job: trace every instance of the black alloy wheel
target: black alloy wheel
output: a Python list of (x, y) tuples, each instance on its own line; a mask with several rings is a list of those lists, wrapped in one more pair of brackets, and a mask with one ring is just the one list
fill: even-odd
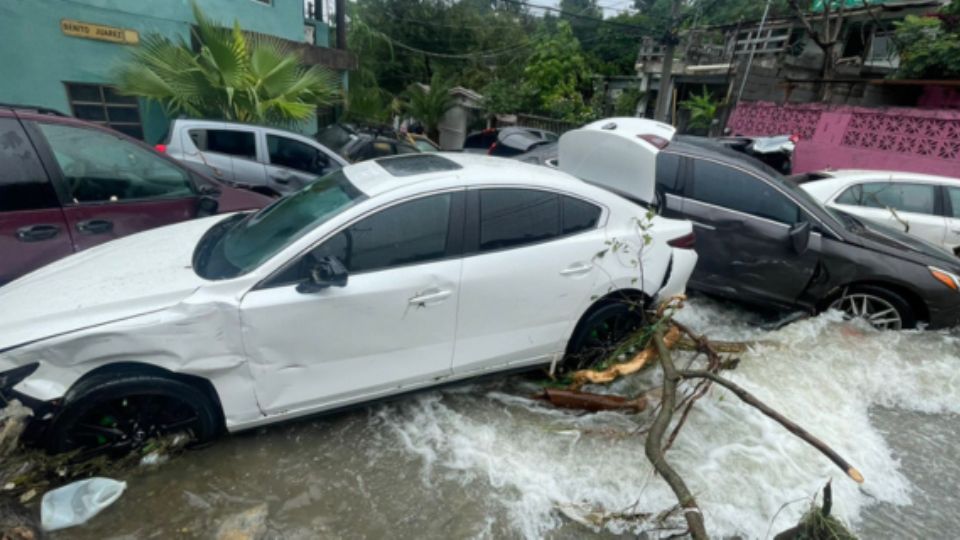
[(108, 378), (97, 377), (83, 382), (68, 395), (64, 407), (54, 419), (47, 434), (47, 449), (53, 453), (79, 450), (82, 457), (105, 454), (111, 457), (119, 457), (144, 447), (149, 441), (166, 436), (182, 434), (195, 443), (206, 442), (219, 434), (219, 415), (205, 394), (193, 386), (181, 381), (154, 375), (122, 375)]
[(588, 368), (609, 357), (629, 337), (642, 327), (644, 320), (643, 308), (638, 304), (619, 302), (611, 302), (596, 309), (580, 322), (569, 344), (566, 357), (563, 364), (564, 371), (572, 371)]

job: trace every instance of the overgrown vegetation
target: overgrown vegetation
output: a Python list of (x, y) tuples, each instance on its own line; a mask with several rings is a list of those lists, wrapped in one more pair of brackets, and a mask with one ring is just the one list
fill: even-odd
[(687, 127), (689, 131), (701, 132), (705, 134), (710, 128), (713, 122), (716, 117), (720, 102), (714, 99), (705, 86), (700, 94), (691, 94), (689, 99), (680, 102), (679, 106), (683, 109), (689, 111), (690, 115)]
[[(600, 92), (595, 91), (597, 76), (633, 75), (638, 45), (643, 37), (651, 36), (660, 43), (674, 39), (681, 29), (700, 24), (717, 24), (759, 19), (764, 4), (746, 0), (694, 0), (682, 2), (679, 18), (670, 17), (671, 0), (636, 0), (633, 6), (622, 4), (617, 12), (605, 11), (596, 0), (561, 0), (557, 9), (533, 13), (527, 3), (519, 0), (460, 0), (454, 3), (443, 0), (360, 0), (348, 3), (350, 21), (348, 42), (358, 56), (360, 68), (351, 73), (347, 103), (348, 116), (354, 119), (378, 121), (396, 97), (402, 96), (413, 83), (430, 84), (436, 74), (451, 86), (459, 85), (482, 93), (487, 112), (502, 114), (527, 113), (581, 123), (602, 113)], [(786, 0), (774, 0), (773, 16), (785, 12)], [(632, 109), (626, 101), (615, 106), (618, 111)]]
[(192, 117), (287, 125), (304, 121), (314, 117), (317, 105), (328, 105), (338, 100), (340, 89), (335, 75), (319, 66), (304, 67), (298, 54), (274, 39), (247, 35), (235, 21), (232, 28), (225, 28), (213, 21), (194, 2), (193, 9), (196, 24), (192, 34), (198, 45), (197, 51), (181, 36), (176, 42), (157, 34), (146, 35), (138, 47), (132, 48), (129, 59), (116, 71), (117, 85), (123, 93), (159, 102), (169, 116), (187, 115)]
[(951, 79), (960, 77), (960, 0), (954, 0), (949, 4), (943, 7), (936, 16), (922, 17), (910, 15), (896, 25), (896, 38), (900, 51), (900, 64), (897, 76), (903, 78), (940, 79)]

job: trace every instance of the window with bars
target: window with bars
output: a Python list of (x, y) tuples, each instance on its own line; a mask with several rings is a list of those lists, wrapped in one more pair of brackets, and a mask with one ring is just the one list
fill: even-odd
[(76, 118), (106, 126), (138, 139), (143, 139), (143, 130), (138, 101), (136, 97), (120, 95), (114, 87), (110, 86), (82, 83), (70, 83), (65, 83), (72, 113)]

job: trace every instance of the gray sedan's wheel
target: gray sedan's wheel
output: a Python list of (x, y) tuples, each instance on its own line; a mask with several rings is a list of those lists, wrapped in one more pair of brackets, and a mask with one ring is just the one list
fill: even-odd
[(895, 293), (879, 287), (869, 286), (850, 287), (844, 291), (843, 295), (832, 303), (829, 307), (843, 312), (847, 319), (862, 318), (874, 327), (880, 330), (896, 330), (915, 327), (916, 321), (912, 308), (902, 297)]

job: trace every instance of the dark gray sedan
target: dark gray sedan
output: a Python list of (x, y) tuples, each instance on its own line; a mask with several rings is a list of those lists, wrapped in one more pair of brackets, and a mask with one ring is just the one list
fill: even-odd
[[(602, 120), (565, 134), (559, 142), (559, 168), (646, 205), (647, 201), (666, 217), (688, 219), (694, 224), (699, 261), (687, 288), (766, 307), (814, 313), (833, 307), (882, 329), (912, 328), (923, 322), (932, 328), (952, 327), (960, 323), (960, 260), (939, 247), (885, 226), (866, 223), (844, 212), (825, 207), (769, 166), (709, 139), (678, 137), (670, 126), (643, 119), (619, 118)], [(644, 177), (652, 174), (656, 177), (656, 193), (649, 193), (649, 183)], [(622, 167), (631, 157), (638, 166)]]

